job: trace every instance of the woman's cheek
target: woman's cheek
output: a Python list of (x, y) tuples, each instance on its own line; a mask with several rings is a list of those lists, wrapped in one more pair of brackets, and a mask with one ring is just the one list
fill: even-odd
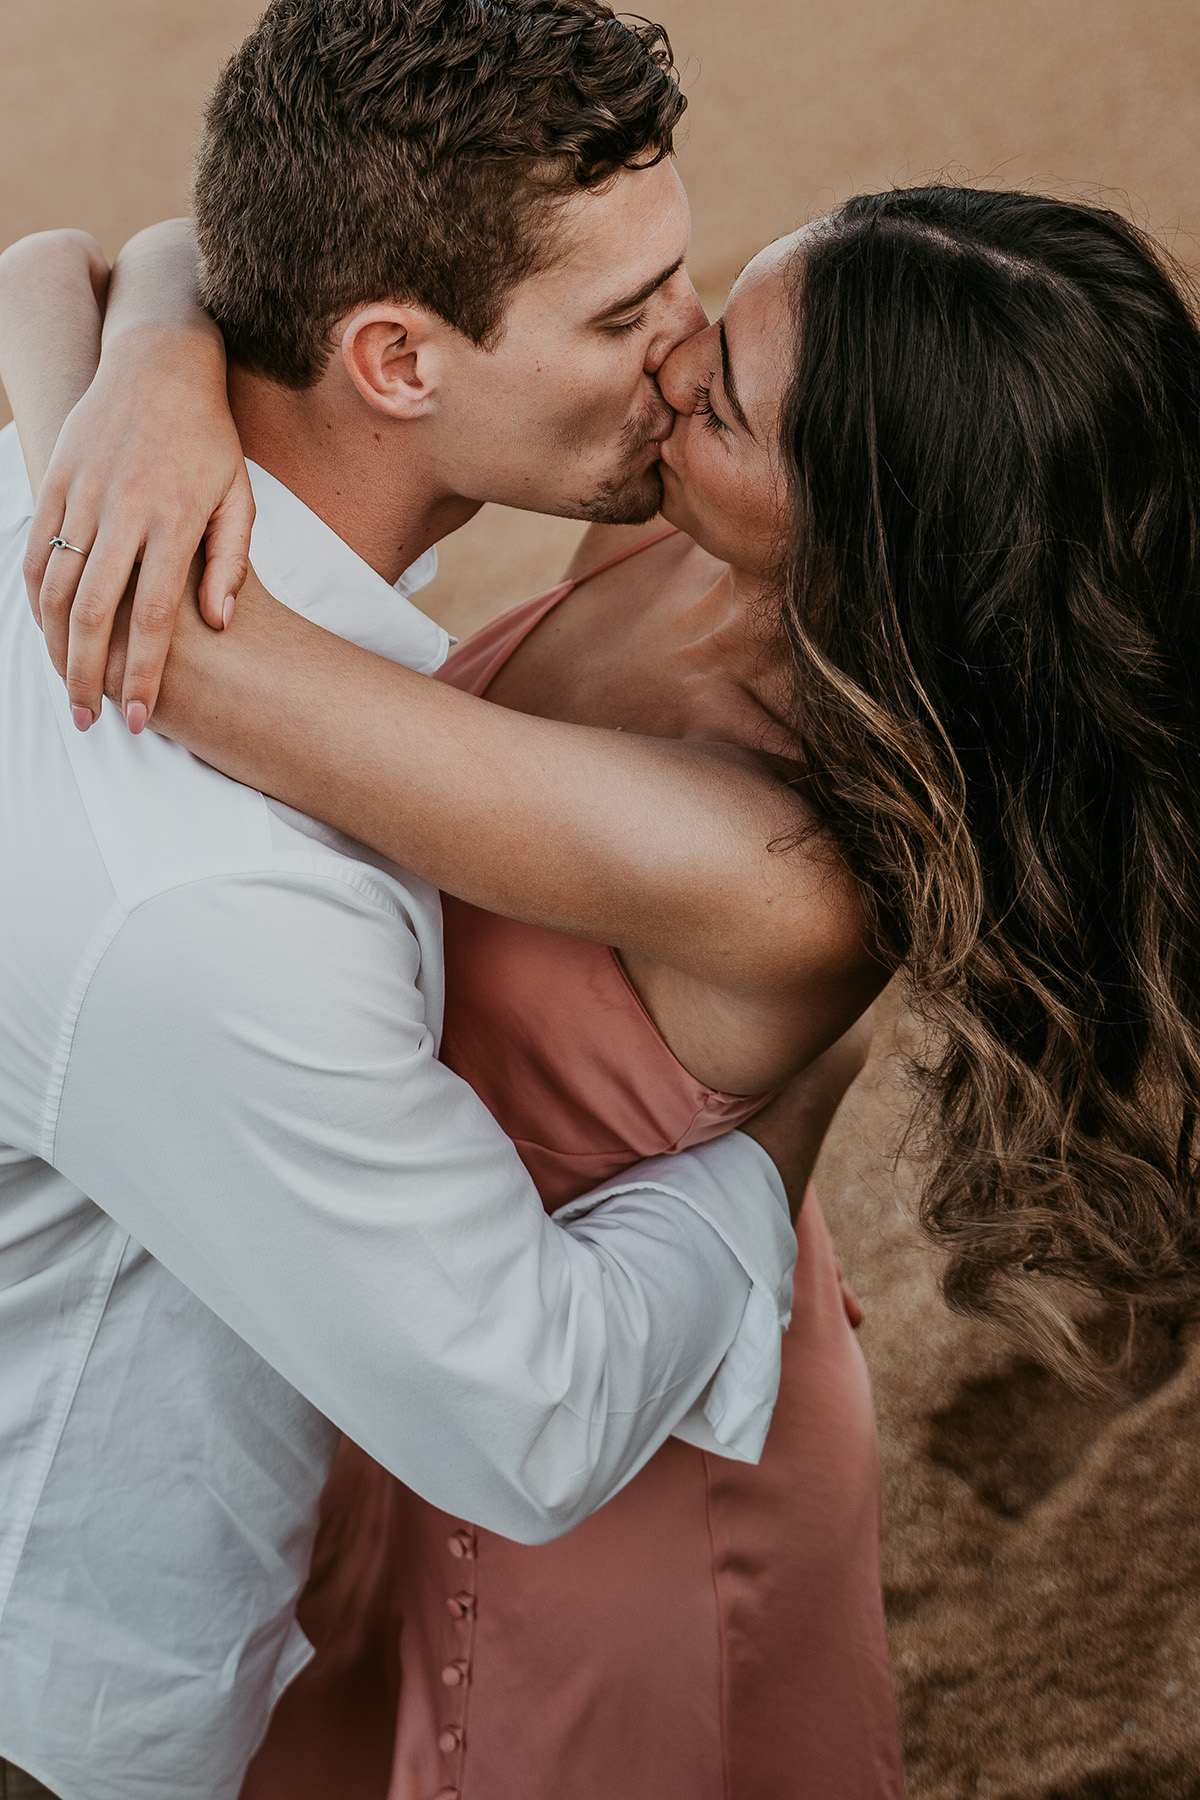
[(722, 453), (719, 460), (715, 458), (710, 474), (713, 488), (712, 498), (733, 524), (742, 529), (747, 525), (753, 530), (757, 512), (753, 486), (727, 453)]
[(726, 557), (747, 572), (758, 571), (765, 563), (777, 538), (779, 526), (779, 507), (774, 483), (763, 481), (758, 470), (725, 468), (719, 507), (728, 523), (729, 547)]
[(703, 442), (699, 458), (700, 464), (698, 482), (709, 504), (725, 515), (737, 515), (741, 508), (741, 484), (722, 445), (710, 436)]

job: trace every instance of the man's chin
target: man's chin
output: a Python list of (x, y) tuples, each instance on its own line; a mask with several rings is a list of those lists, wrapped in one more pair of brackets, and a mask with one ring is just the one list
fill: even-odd
[(593, 524), (632, 525), (646, 523), (657, 515), (661, 507), (663, 496), (663, 485), (657, 461), (648, 469), (619, 484), (607, 483), (590, 500), (580, 500), (578, 516)]

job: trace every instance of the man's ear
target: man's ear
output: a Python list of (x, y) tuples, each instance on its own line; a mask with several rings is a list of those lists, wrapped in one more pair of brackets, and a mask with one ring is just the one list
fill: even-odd
[(449, 326), (429, 310), (401, 302), (378, 302), (359, 308), (347, 320), (342, 333), (341, 354), (351, 380), (367, 403), (378, 411), (400, 420), (427, 417), (434, 407), (441, 357), (439, 353)]

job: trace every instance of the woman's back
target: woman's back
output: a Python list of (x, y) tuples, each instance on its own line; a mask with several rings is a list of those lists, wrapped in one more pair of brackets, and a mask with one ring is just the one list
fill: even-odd
[[(903, 1780), (884, 1634), (878, 1563), (878, 1461), (871, 1401), (832, 1244), (811, 1191), (800, 1214), (794, 1310), (774, 1419), (761, 1465), (744, 1466), (672, 1438), (616, 1499), (559, 1543), (532, 1548), (513, 1544), (400, 1492), (402, 1699), (390, 1800), (475, 1791), (498, 1800), (771, 1800), (792, 1792), (801, 1769), (807, 1800), (902, 1800)], [(663, 1040), (614, 952), (606, 946), (524, 924), (445, 899), (447, 1005), (441, 1057), (475, 1087), (519, 1149), (549, 1210), (643, 1158), (719, 1135), (756, 1110), (764, 1098), (720, 1093), (691, 1075)], [(548, 703), (549, 676), (581, 652), (589, 724), (606, 690), (585, 637), (540, 644), (527, 672), (514, 667), (521, 647), (590, 576), (505, 613), (451, 656), (441, 677), (474, 692), (505, 693), (506, 700)], [(724, 692), (710, 672), (708, 694), (668, 700), (669, 722), (744, 738), (761, 729), (752, 694)], [(600, 565), (620, 578), (650, 570), (663, 533)], [(671, 620), (661, 625), (664, 655), (637, 704), (639, 729), (653, 729), (655, 684), (673, 649)], [(614, 635), (599, 582), (587, 612)], [(687, 547), (663, 545), (668, 574)]]
[[(646, 1065), (662, 1064), (666, 1045), (709, 1095), (763, 1095), (813, 1060), (872, 1001), (881, 975), (863, 951), (858, 894), (843, 865), (830, 852), (816, 881), (800, 871), (807, 858), (820, 857), (811, 841), (802, 855), (774, 854), (768, 840), (798, 836), (809, 818), (793, 795), (776, 779), (766, 758), (787, 755), (793, 741), (782, 719), (787, 697), (775, 647), (728, 567), (668, 526), (629, 544), (627, 532), (592, 531), (581, 546), (582, 555), (614, 536), (626, 540), (618, 553), (486, 626), (450, 657), (442, 680), (515, 711), (572, 724), (711, 745), (713, 757), (739, 764), (749, 787), (769, 799), (772, 824), (762, 828), (761, 866), (727, 882), (722, 898), (741, 944), (721, 943), (730, 978), (694, 980), (664, 956), (637, 955), (623, 941), (620, 966), (590, 945), (560, 950), (564, 959), (589, 962), (623, 1014), (645, 1009), (637, 1029)], [(478, 927), (513, 949), (522, 935), (493, 923)], [(802, 889), (804, 929), (793, 929), (795, 901)], [(671, 886), (677, 857), (663, 860), (663, 886)], [(451, 901), (447, 915), (451, 934), (462, 910)], [(638, 795), (632, 787), (622, 804), (636, 811)], [(487, 981), (487, 964), (477, 960), (472, 972)], [(686, 1140), (681, 1129), (668, 1143), (677, 1148)], [(680, 869), (675, 895), (690, 877)], [(744, 972), (733, 980), (735, 958)], [(653, 833), (654, 819), (638, 822)]]
[[(345, 1442), (328, 1491), (305, 1627), (319, 1642), (318, 1660), (287, 1695), (242, 1800), (319, 1800), (334, 1779), (344, 1800), (379, 1800), (370, 1696), (379, 1694), (380, 1646), (400, 1619), (400, 1717), (388, 1800), (475, 1793), (498, 1800), (772, 1800), (791, 1793), (802, 1769), (807, 1800), (903, 1800), (903, 1779), (883, 1621), (878, 1560), (879, 1470), (870, 1394), (833, 1248), (812, 1192), (800, 1212), (792, 1326), (785, 1336), (779, 1397), (762, 1463), (747, 1466), (672, 1437), (616, 1498), (562, 1541), (530, 1549), (430, 1507)], [(637, 1161), (721, 1134), (757, 1109), (764, 1097), (721, 1093), (690, 1074), (664, 1041), (615, 954), (608, 946), (523, 924), (445, 897), (447, 1000), (441, 1057), (479, 1092), (522, 1155), (549, 1211)], [(616, 592), (584, 578), (517, 607), (470, 638), (445, 665), (443, 678), (467, 690), (507, 696), (547, 704), (554, 670), (574, 662), (575, 632), (550, 633), (557, 607), (582, 588), (584, 626), (645, 595), (641, 581)], [(709, 694), (697, 693), (667, 723), (723, 727), (735, 742), (759, 729), (752, 697), (709, 674)], [(614, 575), (676, 573), (688, 547), (661, 533), (611, 559)], [(639, 729), (670, 654), (671, 621), (649, 620), (665, 648), (640, 699)], [(525, 642), (539, 654), (512, 668)]]
[[(701, 1143), (731, 1128), (760, 1107), (763, 1096), (735, 1096), (710, 1087), (690, 1074), (672, 1053), (646, 1010), (614, 950), (604, 945), (527, 925), (444, 895), (447, 1001), (440, 1058), (471, 1084), (513, 1138), (550, 1211), (643, 1158)], [(521, 647), (582, 584), (569, 581), (487, 624), (448, 659), (440, 678), (469, 692), (482, 693), (509, 664)], [(599, 566), (602, 571), (618, 567), (675, 534), (660, 531)]]

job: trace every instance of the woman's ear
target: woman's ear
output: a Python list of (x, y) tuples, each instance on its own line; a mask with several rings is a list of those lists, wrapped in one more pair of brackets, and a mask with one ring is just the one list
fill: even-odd
[(348, 318), (342, 333), (341, 354), (350, 378), (369, 406), (396, 419), (414, 419), (426, 417), (433, 410), (440, 338), (447, 328), (444, 322), (423, 308), (398, 302), (377, 302), (360, 308)]

